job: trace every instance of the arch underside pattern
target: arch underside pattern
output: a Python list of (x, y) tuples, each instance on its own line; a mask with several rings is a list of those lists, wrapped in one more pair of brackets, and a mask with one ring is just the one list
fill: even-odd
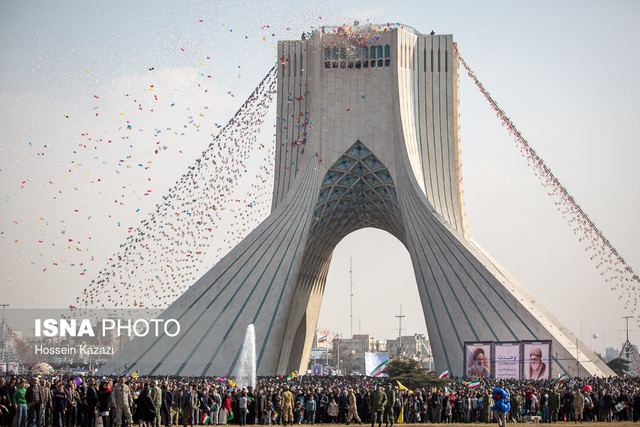
[(404, 238), (404, 231), (401, 226), (397, 195), (391, 174), (378, 158), (360, 141), (356, 141), (330, 168), (323, 179), (314, 213), (314, 223), (311, 229), (311, 235), (327, 241), (333, 246), (351, 232), (361, 228), (370, 227), (378, 228), (389, 232), (401, 240)]

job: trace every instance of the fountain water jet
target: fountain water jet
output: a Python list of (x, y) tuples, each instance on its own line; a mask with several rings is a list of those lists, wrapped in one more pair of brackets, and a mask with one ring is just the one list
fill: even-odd
[(233, 375), (237, 378), (237, 387), (251, 387), (255, 388), (256, 384), (256, 362), (255, 339), (255, 329), (254, 324), (249, 324), (246, 329), (246, 333), (238, 363)]

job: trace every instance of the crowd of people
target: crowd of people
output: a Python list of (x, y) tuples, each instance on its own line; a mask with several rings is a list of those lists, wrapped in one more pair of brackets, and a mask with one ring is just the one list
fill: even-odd
[[(451, 379), (446, 386), (409, 389), (398, 382), (354, 376), (298, 376), (294, 378), (258, 377), (255, 386), (243, 387), (226, 378), (148, 377), (90, 377), (62, 378), (41, 376), (14, 376), (0, 377), (0, 427), (95, 427), (98, 423), (105, 427), (141, 425), (146, 426), (252, 424), (308, 424), (323, 423), (389, 425), (401, 423), (489, 423), (500, 420), (496, 414), (501, 414), (505, 422), (524, 422), (526, 417), (537, 417), (542, 422), (591, 422), (640, 421), (640, 379), (627, 377), (572, 379), (566, 382), (501, 380), (484, 379), (479, 382), (467, 382), (460, 379)], [(506, 411), (493, 413), (496, 387), (504, 391), (509, 404)]]

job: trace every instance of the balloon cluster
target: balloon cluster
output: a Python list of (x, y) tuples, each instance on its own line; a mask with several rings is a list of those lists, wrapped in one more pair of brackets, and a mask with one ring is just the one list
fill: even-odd
[[(120, 249), (76, 299), (73, 309), (110, 308), (165, 308), (197, 280), (202, 268), (209, 268), (266, 217), (270, 208), (274, 147), (265, 148), (258, 138), (276, 91), (276, 69), (275, 65), (231, 119), (219, 132), (197, 160), (169, 191), (148, 219), (143, 220), (138, 228), (132, 231)], [(260, 158), (254, 176), (248, 176), (249, 164), (255, 163), (256, 152)], [(217, 253), (213, 253), (212, 244), (218, 246)]]
[(453, 54), (460, 62), (488, 101), (498, 117), (514, 139), (517, 146), (549, 195), (553, 200), (558, 210), (567, 221), (580, 242), (585, 246), (585, 250), (605, 281), (611, 286), (611, 290), (620, 292), (619, 300), (623, 301), (624, 308), (630, 311), (640, 323), (640, 307), (637, 294), (640, 289), (639, 285), (640, 279), (589, 217), (578, 204), (565, 187), (561, 184), (548, 167), (494, 100), (461, 56), (454, 44)]
[[(345, 44), (362, 48), (368, 46), (377, 44), (380, 39), (380, 33), (388, 32), (397, 29), (406, 29), (411, 31), (410, 27), (405, 26), (400, 23), (388, 23), (384, 25), (374, 25), (369, 23), (363, 24), (355, 23), (352, 25), (346, 24), (334, 27), (323, 27), (322, 32), (328, 34), (334, 34), (342, 37), (330, 42), (333, 45)], [(348, 57), (354, 51), (346, 51), (347, 59), (352, 59)]]

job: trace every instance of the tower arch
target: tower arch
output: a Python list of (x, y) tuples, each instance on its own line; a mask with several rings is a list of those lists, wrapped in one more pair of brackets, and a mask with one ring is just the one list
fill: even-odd
[(365, 144), (358, 139), (332, 165), (324, 175), (313, 212), (312, 222), (309, 231), (309, 239), (302, 256), (301, 267), (292, 306), (286, 326), (285, 342), (289, 344), (282, 347), (279, 370), (285, 372), (300, 369), (308, 360), (315, 333), (328, 271), (334, 249), (343, 238), (352, 232), (367, 227), (377, 228), (388, 232), (404, 243), (405, 232), (401, 224), (401, 214), (394, 182), (389, 170)]

